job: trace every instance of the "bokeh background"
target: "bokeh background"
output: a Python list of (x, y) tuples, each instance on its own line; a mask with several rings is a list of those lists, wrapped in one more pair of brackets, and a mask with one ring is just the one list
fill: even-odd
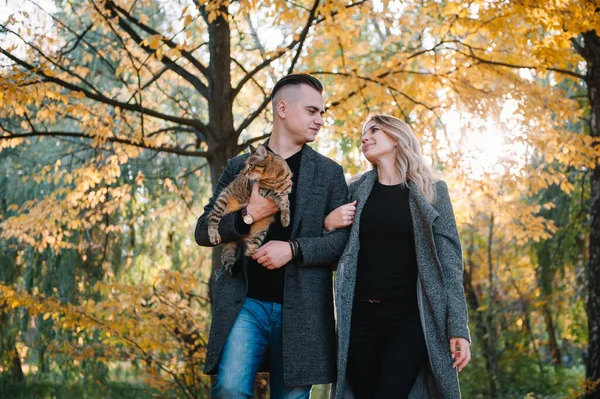
[[(227, 160), (269, 136), (272, 118), (269, 94), (276, 80), (291, 72), (307, 72), (319, 78), (326, 86), (326, 125), (312, 147), (343, 165), (348, 177), (370, 168), (359, 152), (361, 124), (370, 112), (388, 113), (407, 121), (421, 140), (425, 156), (450, 188), (463, 244), (465, 292), (469, 306), (473, 361), (460, 375), (464, 398), (599, 398), (600, 364), (600, 153), (600, 3), (596, 0), (469, 0), (353, 0), (0, 0), (0, 398), (208, 398), (211, 381), (201, 373), (209, 328), (211, 288), (219, 254), (195, 245), (194, 226)], [(267, 378), (261, 375), (256, 382), (257, 397), (268, 397)], [(316, 386), (312, 396), (325, 399), (329, 386)]]

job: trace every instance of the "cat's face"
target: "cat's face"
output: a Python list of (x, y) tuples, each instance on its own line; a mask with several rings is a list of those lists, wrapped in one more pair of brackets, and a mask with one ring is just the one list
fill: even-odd
[(251, 148), (252, 152), (246, 161), (246, 165), (242, 172), (250, 178), (256, 180), (260, 180), (274, 176), (281, 172), (283, 164), (287, 165), (282, 158), (266, 150), (266, 149), (263, 145), (259, 145), (255, 150)]

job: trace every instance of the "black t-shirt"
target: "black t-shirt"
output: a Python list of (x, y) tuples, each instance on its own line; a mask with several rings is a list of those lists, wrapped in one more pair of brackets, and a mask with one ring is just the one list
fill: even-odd
[[(285, 266), (272, 270), (268, 270), (250, 257), (248, 271), (248, 297), (262, 301), (283, 303), (283, 296), (285, 276)], [(289, 195), (291, 221), (288, 227), (283, 227), (280, 218), (280, 211), (275, 216), (275, 220), (271, 225), (264, 241), (263, 245), (269, 241), (274, 240), (286, 242), (290, 240), (295, 212), (295, 207), (296, 203), (295, 198), (302, 151), (300, 149), (297, 153), (286, 159), (286, 161), (293, 174), (292, 179), (292, 189)], [(238, 232), (248, 233), (250, 227), (244, 224), (241, 216), (238, 216), (237, 224)]]
[(409, 204), (409, 188), (405, 185), (397, 185), (387, 186), (376, 181), (372, 191), (365, 204), (360, 217), (360, 249), (358, 257), (357, 275), (355, 296), (356, 300), (375, 299), (399, 303), (402, 309), (408, 311), (418, 310), (417, 304), (416, 285), (418, 274), (412, 220)]

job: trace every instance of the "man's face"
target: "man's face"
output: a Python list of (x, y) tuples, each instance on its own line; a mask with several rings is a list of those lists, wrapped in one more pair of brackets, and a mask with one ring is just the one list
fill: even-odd
[(324, 113), (324, 99), (320, 92), (308, 85), (302, 84), (301, 85), (290, 87), (288, 92), (282, 100), (285, 101), (284, 112), (280, 114), (285, 130), (285, 134), (289, 134), (297, 143), (302, 144), (314, 141), (324, 123), (323, 115)]

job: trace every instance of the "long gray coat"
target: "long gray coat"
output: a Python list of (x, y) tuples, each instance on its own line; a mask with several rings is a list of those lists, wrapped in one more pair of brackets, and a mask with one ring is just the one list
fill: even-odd
[[(414, 184), (409, 184), (410, 192), (409, 201), (413, 224), (418, 270), (417, 292), (419, 309), (428, 352), (428, 359), (413, 387), (410, 399), (439, 398), (460, 398), (460, 392), (457, 371), (452, 366), (453, 362), (449, 348), (449, 338), (454, 337), (463, 337), (470, 340), (467, 317), (467, 310), (462, 283), (462, 252), (452, 207), (446, 184), (441, 180), (436, 186), (438, 198), (437, 202), (432, 206), (423, 198)], [(376, 170), (372, 170), (366, 173), (349, 187), (351, 201), (358, 200), (354, 224), (351, 229), (350, 237), (339, 263), (336, 281), (336, 297), (338, 348), (338, 377), (331, 396), (337, 399), (353, 397), (346, 382), (346, 370), (350, 337), (351, 317), (356, 278), (357, 260), (360, 247), (359, 236), (361, 212), (370, 194), (377, 176)]]
[[(348, 191), (341, 166), (305, 145), (302, 150), (296, 197), (296, 205), (292, 228), (292, 238), (298, 240), (303, 256), (303, 264), (289, 263), (285, 266), (285, 281), (282, 320), (283, 342), (284, 382), (287, 387), (329, 383), (335, 381), (335, 338), (332, 269), (331, 265), (339, 259), (349, 234), (349, 228), (323, 234), (324, 217), (333, 210), (346, 202)], [(205, 374), (215, 374), (222, 350), (247, 295), (247, 277), (248, 257), (243, 257), (242, 272), (233, 277), (222, 268), (217, 278), (207, 356), (205, 366)], [(207, 231), (208, 215), (221, 191), (230, 183), (243, 167), (248, 154), (244, 154), (230, 160), (219, 181), (214, 194), (197, 223), (195, 237), (200, 246), (211, 246)], [(219, 232), (224, 242), (236, 240), (240, 237), (235, 228), (235, 216), (229, 213), (220, 221)]]

